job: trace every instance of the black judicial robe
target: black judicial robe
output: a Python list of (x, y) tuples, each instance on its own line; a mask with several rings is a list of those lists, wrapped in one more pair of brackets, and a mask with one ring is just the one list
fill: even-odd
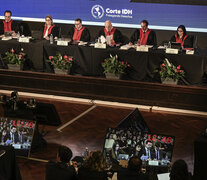
[[(124, 43), (124, 38), (121, 32), (117, 29), (116, 29), (114, 33), (114, 40), (116, 44), (119, 44), (122, 43), (120, 44)], [(99, 38), (102, 34), (105, 38), (105, 34), (104, 29), (102, 30), (100, 30), (98, 36)]]
[[(89, 42), (91, 37), (90, 38), (90, 33), (88, 29), (85, 27), (84, 28), (84, 29), (81, 35), (80, 41)], [(74, 27), (73, 27), (69, 30), (68, 34), (69, 38), (71, 38), (73, 40), (74, 31)]]
[[(153, 46), (157, 45), (156, 33), (152, 30), (151, 30), (148, 36), (147, 43), (147, 45), (155, 45)], [(138, 29), (136, 29), (132, 35), (129, 42), (130, 42), (134, 43), (136, 40), (137, 42), (140, 36), (140, 30)]]
[[(59, 31), (57, 26), (56, 25), (52, 28), (51, 33), (55, 39), (56, 36), (57, 37), (59, 37)], [(41, 38), (44, 39), (43, 37), (45, 25), (44, 24), (41, 28), (41, 33), (42, 31)], [(48, 38), (50, 35), (49, 33)]]
[[(188, 35), (184, 41), (183, 47), (186, 48), (193, 48), (193, 37), (189, 35)], [(172, 42), (176, 42), (176, 38), (175, 35), (173, 35), (170, 40)]]
[[(11, 24), (11, 28), (13, 32), (14, 31), (17, 33), (19, 30), (18, 23), (17, 22), (13, 20)], [(0, 22), (0, 35), (3, 34), (4, 34), (4, 24), (2, 19)]]

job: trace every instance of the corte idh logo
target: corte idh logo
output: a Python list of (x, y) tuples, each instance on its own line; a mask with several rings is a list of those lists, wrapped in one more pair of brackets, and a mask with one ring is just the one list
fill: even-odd
[(132, 16), (132, 9), (116, 9), (106, 8), (105, 12), (104, 10), (104, 8), (100, 5), (94, 5), (91, 10), (91, 13), (93, 17), (97, 19), (101, 19), (104, 15), (104, 13), (106, 13), (106, 16), (113, 15), (118, 15), (122, 16), (123, 15), (127, 15)]

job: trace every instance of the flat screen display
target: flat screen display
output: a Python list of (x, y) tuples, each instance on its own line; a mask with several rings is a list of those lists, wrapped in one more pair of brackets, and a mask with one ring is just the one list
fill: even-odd
[(133, 156), (138, 156), (146, 166), (167, 166), (171, 162), (174, 144), (175, 142), (175, 136), (163, 135), (155, 133), (140, 132), (134, 129), (127, 129), (109, 128), (106, 135), (105, 139), (104, 148), (103, 152), (106, 159), (107, 163), (117, 163), (121, 160), (128, 160)]
[(13, 146), (15, 150), (17, 156), (23, 156), (28, 157), (30, 152), (32, 141), (36, 123), (35, 122), (35, 121), (30, 120), (26, 120), (18, 119), (14, 118), (0, 117), (0, 145), (9, 146)]
[[(129, 0), (69, 0), (52, 0), (48, 1), (36, 0), (9, 0), (0, 0), (0, 18), (3, 18), (4, 12), (7, 8), (13, 12), (13, 18), (26, 21), (38, 21), (43, 22), (46, 15), (50, 14), (54, 19), (54, 23), (63, 23), (74, 24), (74, 20), (77, 18), (81, 18), (84, 25), (88, 25), (103, 26), (106, 20), (112, 20), (113, 26), (120, 27), (135, 28), (140, 27), (141, 20), (146, 19), (149, 21), (149, 26), (151, 29), (170, 30), (176, 31), (176, 29), (179, 25), (183, 24), (187, 27), (187, 31), (198, 32), (207, 32), (207, 7), (201, 3), (198, 5), (194, 5), (186, 0), (181, 0), (187, 2), (184, 4), (177, 4), (178, 0), (166, 1), (163, 0), (159, 3), (155, 3), (158, 1), (152, 1), (152, 0), (148, 3), (142, 2), (136, 3)], [(206, 0), (202, 1), (201, 0), (198, 2), (207, 2)], [(192, 0), (190, 1), (197, 2), (196, 0)], [(171, 2), (170, 4), (166, 4), (167, 2)]]

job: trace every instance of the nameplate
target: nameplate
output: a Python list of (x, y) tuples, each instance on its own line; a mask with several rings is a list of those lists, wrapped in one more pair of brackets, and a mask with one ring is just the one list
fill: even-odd
[(149, 51), (149, 47), (145, 46), (137, 46), (136, 51), (147, 52)]
[(194, 53), (194, 50), (186, 50), (186, 54), (191, 55), (195, 54)]
[(166, 53), (171, 54), (178, 54), (178, 49), (166, 48)]
[(94, 48), (106, 49), (106, 44), (99, 43), (95, 43)]
[(68, 46), (68, 41), (66, 41), (58, 40), (57, 43), (57, 45), (62, 46)]
[(19, 37), (18, 41), (24, 43), (29, 43), (30, 42), (30, 38), (26, 37)]
[(2, 40), (7, 41), (7, 40), (11, 40), (13, 38), (10, 36), (8, 37), (2, 37)]
[(158, 166), (159, 164), (159, 162), (157, 161), (148, 161), (148, 165), (154, 166)]

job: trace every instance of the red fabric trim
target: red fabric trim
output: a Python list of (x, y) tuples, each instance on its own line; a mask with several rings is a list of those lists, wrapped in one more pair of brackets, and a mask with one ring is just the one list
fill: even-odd
[(86, 27), (81, 26), (83, 27), (79, 30), (76, 28), (74, 28), (74, 32), (73, 39), (75, 41), (80, 41), (80, 40), (82, 33), (85, 28)]
[(12, 19), (7, 23), (4, 19), (3, 24), (4, 22), (4, 32), (11, 31), (12, 31), (11, 26), (11, 25), (13, 21)]
[(147, 44), (147, 40), (150, 32), (152, 31), (149, 29), (144, 33), (142, 29), (140, 29), (140, 38), (139, 36), (140, 41), (140, 45), (146, 45)]
[[(48, 30), (48, 35), (50, 35), (53, 27), (55, 27), (55, 25), (51, 26), (50, 27)], [(44, 38), (47, 28), (46, 24), (44, 28), (43, 38)]]
[(189, 36), (187, 35), (186, 34), (184, 38), (182, 38), (178, 37), (176, 33), (175, 35), (176, 41), (176, 43), (180, 43), (182, 47), (184, 44), (185, 39)]
[[(104, 28), (105, 37), (108, 36), (112, 35), (112, 40), (114, 40), (114, 34), (116, 30), (116, 28), (114, 26), (110, 32), (109, 32)], [(111, 44), (114, 45), (116, 43)]]

